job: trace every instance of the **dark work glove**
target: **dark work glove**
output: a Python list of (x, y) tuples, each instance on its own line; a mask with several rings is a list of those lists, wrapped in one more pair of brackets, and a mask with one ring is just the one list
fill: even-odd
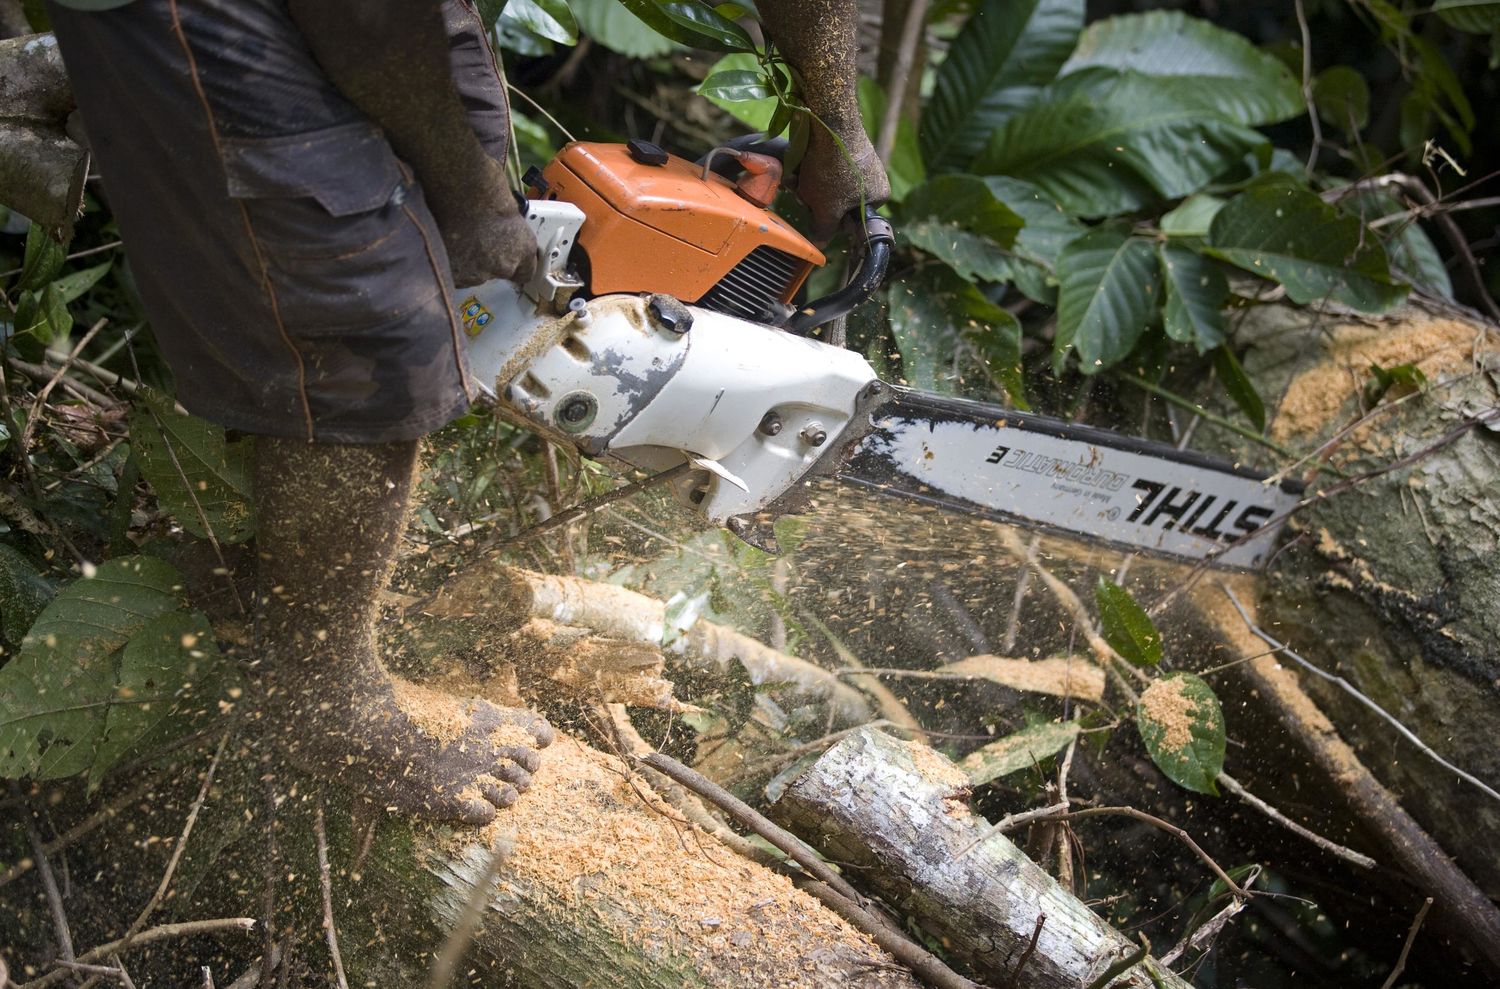
[(495, 162), (493, 174), (483, 188), (473, 190), (467, 199), (449, 203), (429, 191), (428, 200), (441, 232), (448, 255), (455, 286), (466, 289), (500, 277), (522, 285), (530, 278), (537, 264), (537, 242), (505, 180), (502, 168)]
[(835, 234), (842, 219), (863, 204), (880, 205), (890, 197), (890, 185), (885, 170), (863, 129), (840, 134), (844, 144), (842, 148), (826, 128), (814, 121), (807, 151), (798, 169), (796, 194), (810, 210), (813, 218), (812, 239), (824, 244)]

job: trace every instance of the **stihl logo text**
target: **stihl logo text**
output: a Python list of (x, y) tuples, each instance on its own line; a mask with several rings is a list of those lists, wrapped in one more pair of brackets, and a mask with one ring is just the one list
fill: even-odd
[(1170, 531), (1174, 529), (1218, 541), (1232, 541), (1248, 535), (1266, 523), (1275, 512), (1271, 507), (1252, 504), (1241, 505), (1239, 501), (1194, 491), (1184, 491), (1182, 487), (1141, 479), (1132, 483), (1132, 488), (1144, 493), (1126, 521)]

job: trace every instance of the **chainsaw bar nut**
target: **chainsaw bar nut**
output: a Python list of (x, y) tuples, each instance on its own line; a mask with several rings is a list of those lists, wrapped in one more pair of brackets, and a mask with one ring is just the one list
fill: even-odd
[(800, 431), (799, 436), (803, 442), (811, 446), (816, 447), (823, 445), (827, 439), (826, 429), (819, 422), (811, 422)]
[(595, 420), (598, 410), (598, 403), (594, 396), (587, 392), (573, 392), (560, 399), (554, 409), (554, 417), (559, 429), (568, 433), (580, 433), (587, 429)]

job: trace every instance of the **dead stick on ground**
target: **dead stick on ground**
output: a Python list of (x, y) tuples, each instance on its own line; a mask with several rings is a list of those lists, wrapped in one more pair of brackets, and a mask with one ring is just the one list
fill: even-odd
[(24, 800), (19, 809), (36, 862), (53, 922), (59, 950), (63, 963), (74, 962), (75, 954), (71, 930), (63, 904), (40, 833), (36, 827), (29, 801), (25, 801), (20, 784), (13, 781), (10, 786), (12, 793)]
[(1238, 898), (1248, 898), (1250, 894), (1230, 877), (1197, 843), (1186, 830), (1165, 820), (1133, 807), (1094, 807), (1058, 815), (1058, 818), (1068, 820), (1107, 815), (1128, 816), (1152, 825), (1176, 836), (1187, 845), (1210, 869), (1215, 875)]
[(1434, 902), (1433, 898), (1429, 896), (1424, 901), (1413, 920), (1399, 956), (1391, 972), (1382, 984), (1381, 989), (1393, 989), (1397, 980), (1404, 970), (1413, 944), (1427, 914)]
[(319, 798), (315, 816), (315, 831), (323, 906), (323, 925), (339, 989), (349, 989), (338, 944), (332, 909), (332, 896), (330, 870), (328, 862), (326, 834), (322, 800)]
[(108, 323), (107, 318), (101, 318), (86, 332), (73, 349), (59, 364), (58, 368), (39, 391), (33, 400), (29, 416), (23, 427), (20, 443), (20, 448), (23, 452), (28, 451), (37, 421), (41, 420), (47, 398), (65, 375), (73, 361), (76, 360), (86, 346)]
[[(70, 846), (115, 817), (126, 807), (134, 803), (160, 781), (165, 772), (154, 774), (86, 819), (44, 845), (44, 852), (49, 855)], [(35, 867), (36, 858), (31, 861), (23, 861), (12, 866), (0, 875), (0, 889)]]
[(1237, 780), (1221, 772), (1216, 781), (1264, 815), (1333, 855), (1366, 869), (1373, 868), (1378, 864), (1373, 858), (1334, 842), (1314, 832), (1293, 820), (1243, 787)]
[(821, 882), (810, 882), (803, 888), (856, 929), (866, 934), (881, 948), (897, 960), (919, 978), (936, 989), (983, 989), (978, 984), (958, 974), (936, 957), (905, 937), (872, 911), (867, 911)]
[[(160, 925), (140, 932), (130, 939), (122, 938), (91, 949), (78, 957), (77, 961), (87, 964), (123, 952), (131, 947), (138, 947), (164, 940), (233, 931), (251, 931), (257, 922), (252, 918), (222, 918)], [(20, 985), (18, 989), (42, 989), (65, 981), (71, 974), (67, 969), (56, 969), (40, 977)]]
[(1011, 973), (1007, 984), (1009, 989), (1016, 989), (1020, 977), (1037, 946), (1042, 931), (1047, 919), (1045, 913), (1040, 913), (1037, 918), (1033, 933), (1027, 946), (1018, 960), (1015, 968)]

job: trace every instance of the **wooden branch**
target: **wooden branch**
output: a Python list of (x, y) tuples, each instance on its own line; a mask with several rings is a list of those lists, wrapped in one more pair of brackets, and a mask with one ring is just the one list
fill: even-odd
[(75, 105), (60, 52), (54, 36), (49, 33), (27, 35), (0, 41), (0, 118), (13, 121), (23, 120), (61, 128)]
[[(1280, 664), (1274, 656), (1262, 656), (1239, 667), (1257, 695), (1299, 741), (1354, 813), (1384, 846), (1389, 860), (1402, 868), (1436, 903), (1436, 921), (1473, 946), (1493, 976), (1500, 975), (1500, 911), (1373, 775), (1322, 710), (1306, 695), (1292, 670)], [(1218, 588), (1205, 588), (1193, 596), (1196, 604), (1232, 650), (1253, 651), (1260, 649), (1260, 641)]]
[(83, 190), (89, 166), (89, 154), (66, 136), (60, 127), (0, 119), (0, 203), (20, 212), (61, 241), (70, 239), (75, 219), (81, 209)]
[[(1076, 988), (1088, 985), (1136, 947), (1060, 886), (1007, 839), (997, 836), (961, 860), (958, 853), (991, 828), (966, 805), (967, 778), (942, 756), (928, 748), (867, 729), (850, 735), (789, 785), (772, 811), (787, 825), (941, 940), (950, 955), (984, 978), (1003, 985), (1015, 975), (1017, 987)], [(1188, 984), (1148, 959), (1144, 959), (1114, 985), (1150, 987), (1149, 965), (1162, 986), (1182, 988)], [(1022, 972), (1016, 963), (1036, 939)], [(1038, 935), (1038, 918), (1047, 918)]]

